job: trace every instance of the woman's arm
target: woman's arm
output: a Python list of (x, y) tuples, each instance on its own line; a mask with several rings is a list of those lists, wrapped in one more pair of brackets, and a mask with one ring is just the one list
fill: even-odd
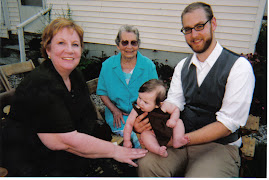
[(102, 140), (86, 134), (77, 132), (78, 131), (73, 131), (66, 133), (38, 133), (39, 138), (46, 147), (52, 150), (64, 150), (82, 157), (89, 158), (112, 158), (120, 162), (127, 163), (136, 167), (138, 166), (131, 160), (144, 157), (147, 151), (140, 149), (132, 149), (119, 146), (115, 145), (110, 142)]
[(111, 101), (108, 96), (101, 95), (100, 97), (101, 99), (110, 111), (112, 112), (114, 120), (113, 122), (113, 126), (119, 128), (121, 127), (121, 121), (124, 125), (125, 123), (123, 116), (124, 115), (129, 115), (123, 112), (114, 105)]

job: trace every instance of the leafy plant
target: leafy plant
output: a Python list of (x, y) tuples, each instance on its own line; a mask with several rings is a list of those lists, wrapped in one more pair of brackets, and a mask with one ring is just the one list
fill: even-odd
[(250, 53), (245, 55), (241, 53), (241, 56), (245, 57), (251, 64), (252, 65), (255, 76), (255, 86), (252, 103), (251, 102), (251, 107), (250, 112), (252, 115), (261, 117), (261, 119), (260, 123), (263, 124), (267, 124), (266, 118), (267, 100), (266, 102), (267, 96), (267, 61), (265, 56), (261, 56), (256, 51), (254, 54)]
[(87, 49), (85, 49), (82, 53), (81, 57), (80, 62), (77, 68), (81, 70), (82, 70), (86, 69), (88, 65), (92, 63), (90, 59), (87, 57), (89, 53), (89, 50)]
[(258, 40), (256, 44), (256, 52), (261, 56), (267, 57), (267, 22), (263, 23), (261, 27), (259, 36)]
[(107, 55), (102, 52), (102, 57), (98, 57), (94, 56), (90, 58), (89, 56), (89, 52), (91, 52), (87, 49), (85, 49), (82, 54), (80, 62), (78, 66), (78, 70), (79, 68), (82, 72), (84, 76), (84, 77), (87, 81), (95, 78), (99, 77), (100, 71), (101, 71), (102, 63), (110, 56), (105, 56)]
[(163, 81), (165, 84), (167, 89), (169, 89), (171, 80), (173, 75), (174, 70), (175, 69), (168, 65), (166, 65), (162, 63), (157, 62), (156, 58), (155, 60), (153, 60), (154, 63), (156, 67), (156, 70), (160, 80), (164, 80)]

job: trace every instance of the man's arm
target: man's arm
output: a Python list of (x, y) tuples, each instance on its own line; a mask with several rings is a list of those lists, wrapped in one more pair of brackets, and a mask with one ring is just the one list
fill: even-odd
[(201, 128), (197, 130), (186, 134), (185, 136), (189, 136), (188, 137), (190, 141), (188, 144), (189, 145), (201, 144), (211, 142), (216, 140), (227, 136), (231, 134), (231, 131), (225, 126), (220, 122), (216, 121)]
[(241, 126), (245, 126), (248, 117), (253, 95), (255, 83), (255, 79), (252, 67), (248, 61), (244, 57), (240, 57), (235, 63), (231, 70), (227, 81), (226, 88), (221, 108), (216, 114), (216, 119), (220, 122), (233, 132), (235, 132)]
[(221, 109), (216, 113), (216, 117), (217, 121), (206, 126), (193, 132), (185, 134), (190, 137), (190, 144), (199, 144), (213, 141), (227, 136), (238, 129), (241, 126), (245, 125), (248, 115), (254, 89), (255, 79), (253, 71), (251, 66), (248, 61), (242, 58), (239, 58), (232, 68), (226, 85), (226, 89)]
[(135, 119), (134, 126), (134, 131), (137, 133), (141, 133), (145, 130), (151, 130), (152, 128), (148, 118), (144, 119), (148, 114), (149, 113), (145, 112), (144, 113), (140, 115)]
[[(182, 60), (181, 60), (175, 68), (174, 72), (170, 86), (168, 93), (168, 97), (165, 101), (175, 104), (178, 108), (179, 106), (179, 110), (183, 110), (184, 108), (184, 101), (185, 99), (183, 95), (183, 91), (181, 85), (181, 70), (186, 58)], [(134, 124), (134, 129), (137, 133), (141, 133), (145, 130), (149, 130), (152, 129), (151, 124), (150, 126), (149, 120), (148, 118), (144, 119), (147, 115), (147, 113), (143, 113), (143, 114), (137, 117)]]

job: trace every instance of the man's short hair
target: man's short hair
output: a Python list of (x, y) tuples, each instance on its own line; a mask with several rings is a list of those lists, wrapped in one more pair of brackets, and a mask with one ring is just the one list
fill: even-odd
[(183, 20), (183, 16), (187, 13), (189, 13), (197, 9), (201, 9), (200, 8), (204, 9), (205, 12), (208, 19), (212, 19), (214, 15), (212, 9), (210, 5), (203, 2), (196, 2), (189, 4), (183, 11), (181, 15), (181, 21)]

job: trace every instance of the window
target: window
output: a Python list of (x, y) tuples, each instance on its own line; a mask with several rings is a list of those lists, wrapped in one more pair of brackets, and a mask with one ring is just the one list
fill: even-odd
[(42, 7), (42, 0), (21, 0), (21, 5), (34, 6)]

